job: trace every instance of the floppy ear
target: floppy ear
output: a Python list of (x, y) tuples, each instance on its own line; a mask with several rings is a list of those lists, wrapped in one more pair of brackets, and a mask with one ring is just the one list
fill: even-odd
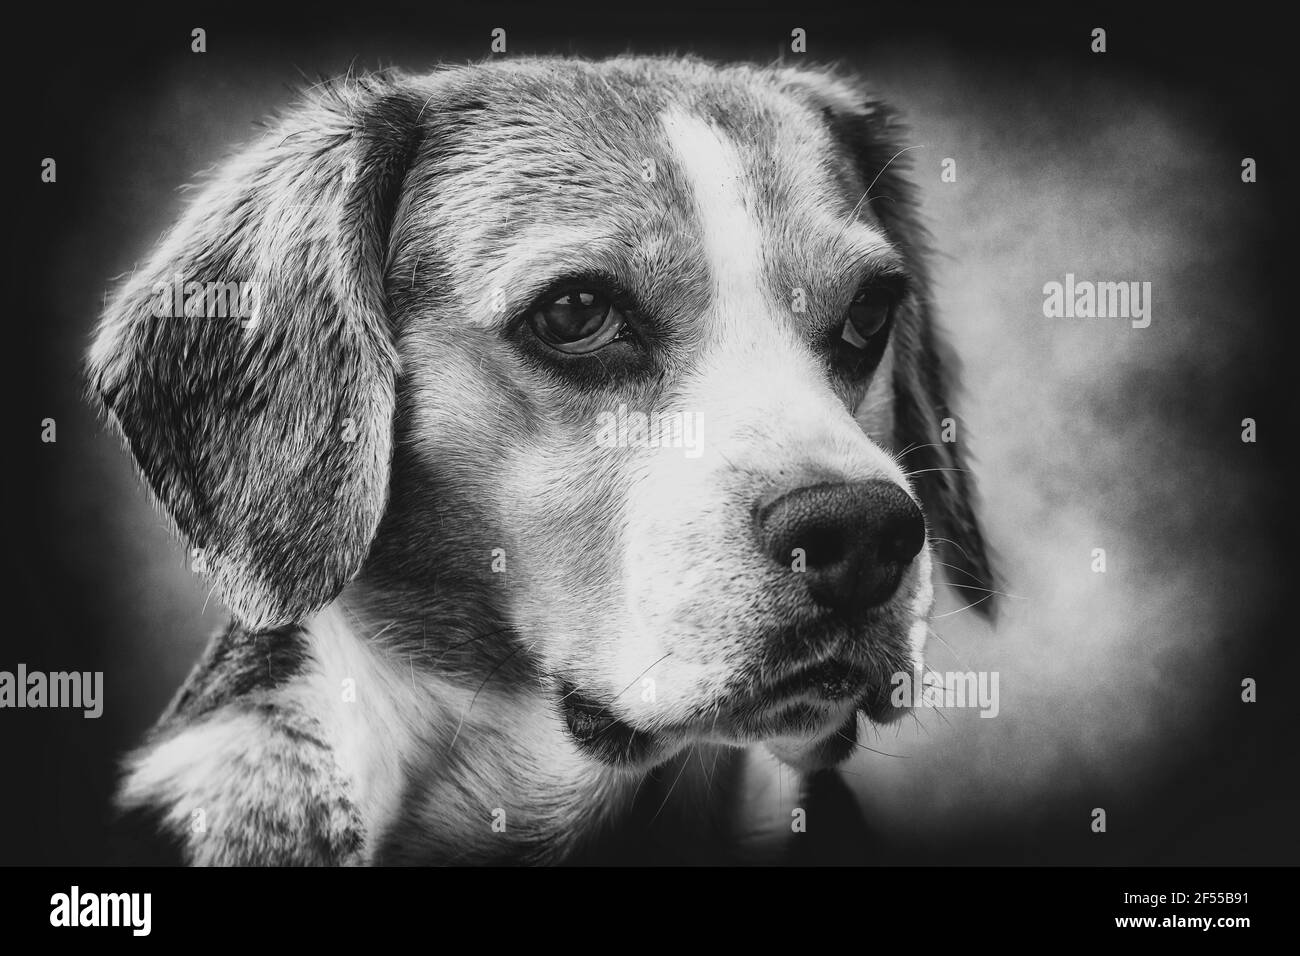
[(967, 463), (969, 436), (948, 402), (956, 389), (960, 363), (943, 342), (936, 327), (928, 272), (929, 240), (920, 218), (916, 191), (907, 173), (910, 168), (907, 131), (896, 111), (866, 91), (858, 81), (820, 70), (785, 70), (781, 76), (822, 112), (835, 138), (857, 170), (869, 207), (905, 260), (913, 287), (893, 328), (894, 446), (922, 501), (930, 533), (953, 584), (988, 589), (988, 593), (962, 590), (978, 612), (991, 620), (996, 615), (995, 576), (975, 509), (976, 487)]
[(213, 175), (141, 269), (116, 293), (104, 315), (87, 364), (91, 383), (128, 445), (146, 481), (191, 547), (197, 548), (216, 588), (245, 626), (262, 629), (299, 621), (332, 599), (361, 565), (386, 502), (397, 359), (385, 309), (384, 274), (389, 226), (407, 168), (418, 145), (417, 122), (423, 100), (383, 76), (349, 79), (319, 89)]

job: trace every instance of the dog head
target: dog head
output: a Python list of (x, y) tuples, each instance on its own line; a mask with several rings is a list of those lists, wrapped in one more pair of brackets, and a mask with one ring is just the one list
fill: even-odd
[[(818, 767), (845, 757), (859, 714), (890, 720), (889, 675), (919, 666), (937, 559), (987, 587), (990, 575), (959, 442), (951, 442), (950, 359), (941, 355), (930, 314), (924, 249), (896, 115), (848, 79), (816, 70), (713, 66), (695, 60), (619, 59), (598, 63), (546, 59), (466, 67), (417, 78), (374, 76), (321, 88), (214, 176), (147, 264), (115, 295), (91, 354), (91, 378), (151, 486), (239, 619), (260, 628), (307, 619), (355, 578), (359, 603), (389, 601), (379, 618), (462, 633), (492, 621), (491, 638), (446, 643), (437, 656), (450, 671), (552, 695), (572, 737), (597, 760), (652, 763), (691, 741), (764, 742), (793, 765)], [(213, 315), (214, 288), (240, 291), (241, 309)]]

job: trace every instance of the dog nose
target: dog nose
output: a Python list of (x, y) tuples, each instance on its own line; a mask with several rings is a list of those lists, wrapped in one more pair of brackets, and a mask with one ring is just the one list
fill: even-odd
[[(922, 512), (904, 490), (890, 481), (817, 484), (792, 490), (759, 507), (756, 513), (756, 529), (761, 546), (770, 558), (788, 569), (803, 570), (810, 595), (822, 606), (843, 612), (873, 607), (886, 601), (896, 591), (906, 567), (924, 545), (926, 531)], [(802, 558), (794, 549), (802, 549)]]

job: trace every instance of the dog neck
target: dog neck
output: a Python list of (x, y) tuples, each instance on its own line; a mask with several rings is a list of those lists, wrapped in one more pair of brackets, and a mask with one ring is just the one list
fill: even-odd
[[(366, 862), (596, 862), (615, 859), (671, 860), (737, 858), (766, 853), (761, 831), (737, 803), (750, 760), (736, 748), (696, 746), (653, 768), (618, 767), (591, 760), (570, 737), (551, 691), (536, 679), (504, 681), (442, 664), (473, 636), (439, 633), (411, 640), (424, 629), (408, 619), (377, 622), (372, 595), (353, 591), (321, 613), (307, 628), (311, 663), (303, 679), (286, 690), (287, 704), (316, 713), (343, 775), (351, 782), (354, 802), (368, 836)], [(499, 674), (508, 665), (499, 659), (487, 668)], [(736, 841), (737, 828), (748, 838)]]

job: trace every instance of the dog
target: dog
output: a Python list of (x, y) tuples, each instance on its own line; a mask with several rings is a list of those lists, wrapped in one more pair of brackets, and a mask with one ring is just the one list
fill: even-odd
[[(898, 720), (889, 678), (921, 668), (938, 565), (993, 592), (993, 577), (951, 399), (957, 364), (940, 340), (929, 292), (926, 249), (900, 116), (852, 75), (830, 67), (721, 65), (694, 58), (508, 59), (411, 75), (357, 74), (316, 86), (211, 175), (147, 261), (110, 298), (87, 360), (90, 385), (159, 504), (232, 614), (142, 746), (126, 758), (116, 804), (186, 864), (437, 864), (781, 860), (819, 822), (799, 781), (822, 780), (855, 751), (860, 726)], [(212, 315), (212, 285), (253, 289), (245, 315)]]

